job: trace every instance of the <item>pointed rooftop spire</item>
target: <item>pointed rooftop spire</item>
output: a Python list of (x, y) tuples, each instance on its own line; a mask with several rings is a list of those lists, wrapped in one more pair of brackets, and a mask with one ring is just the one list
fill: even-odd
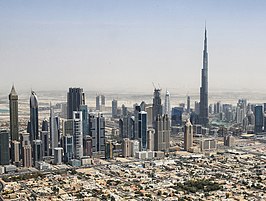
[(205, 32), (204, 45), (204, 50), (207, 51), (207, 33), (206, 20), (205, 21)]
[(12, 88), (10, 94), (15, 95), (17, 95), (14, 85), (15, 84), (12, 84)]

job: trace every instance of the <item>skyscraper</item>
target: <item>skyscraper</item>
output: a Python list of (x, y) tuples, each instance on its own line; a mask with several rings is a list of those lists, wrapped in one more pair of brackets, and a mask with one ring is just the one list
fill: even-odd
[(42, 152), (44, 157), (47, 156), (49, 156), (49, 135), (48, 131), (41, 131), (41, 135), (40, 137), (42, 141)]
[(51, 155), (54, 155), (54, 150), (57, 146), (58, 148), (59, 138), (58, 140), (59, 134), (59, 127), (58, 123), (54, 114), (54, 110), (50, 104), (50, 141)]
[(146, 151), (147, 149), (147, 112), (143, 111), (140, 111), (138, 114), (138, 138), (140, 142), (140, 150), (142, 151)]
[(263, 109), (262, 105), (259, 105), (255, 106), (255, 126), (254, 130), (256, 134), (259, 133), (261, 133), (263, 129)]
[(48, 124), (48, 120), (46, 119), (44, 119), (42, 123), (42, 131), (48, 131), (48, 126), (49, 128)]
[(155, 126), (154, 143), (154, 150), (157, 151), (163, 151), (167, 152), (169, 151), (170, 143), (170, 121), (168, 115), (162, 115), (164, 116), (158, 115), (156, 119)]
[(42, 152), (44, 157), (47, 156), (49, 156), (50, 153), (49, 152), (50, 150), (49, 149), (50, 139), (48, 131), (48, 123), (47, 119), (44, 119), (42, 122), (42, 129), (40, 138), (42, 141)]
[(42, 141), (40, 140), (33, 140), (33, 145), (32, 150), (33, 148), (33, 155), (32, 153), (33, 157), (33, 162), (35, 166), (36, 164), (36, 162), (41, 161), (42, 161), (43, 154), (42, 151)]
[(17, 141), (19, 140), (18, 125), (18, 96), (15, 90), (14, 86), (13, 84), (11, 91), (9, 95), (9, 103), (10, 121), (10, 129), (11, 141), (15, 140)]
[(161, 117), (162, 113), (162, 106), (160, 93), (161, 89), (156, 89), (155, 87), (154, 91), (153, 104), (153, 122), (155, 122), (158, 115), (160, 115)]
[(80, 111), (80, 105), (85, 105), (85, 95), (82, 88), (69, 88), (69, 91), (67, 95), (67, 117), (68, 119), (72, 119), (73, 117), (73, 111)]
[(20, 135), (21, 145), (22, 150), (21, 150), (23, 165), (25, 167), (31, 167), (33, 165), (32, 158), (32, 148), (30, 140), (30, 135), (27, 133), (23, 133)]
[[(64, 135), (62, 141), (63, 148), (64, 152), (64, 162), (69, 162), (72, 158), (73, 160), (74, 154), (74, 144), (73, 135), (66, 134), (68, 135)], [(65, 123), (70, 125), (67, 125), (71, 127), (72, 127), (73, 130), (73, 123), (74, 122), (70, 122), (70, 119), (69, 121), (68, 119), (69, 123)]]
[(58, 147), (54, 148), (54, 164), (58, 164), (56, 165), (61, 164), (62, 164), (63, 160), (63, 148), (61, 147)]
[(73, 129), (74, 147), (74, 158), (77, 159), (81, 159), (83, 156), (83, 131), (82, 116), (82, 112), (80, 111), (74, 111), (73, 114)]
[(10, 160), (9, 153), (9, 134), (6, 130), (2, 130), (1, 132), (0, 130), (0, 165), (8, 165), (9, 163), (9, 158)]
[(21, 165), (20, 164), (21, 155), (20, 146), (20, 142), (15, 140), (14, 140), (12, 141), (11, 142), (11, 159), (13, 164), (17, 166)]
[(151, 128), (148, 128), (147, 133), (147, 150), (152, 151), (154, 151), (154, 139), (155, 129)]
[(104, 111), (105, 109), (105, 96), (103, 95), (97, 95), (96, 98), (96, 110), (99, 111)]
[(191, 111), (190, 106), (190, 96), (187, 96), (187, 113), (190, 113), (190, 109)]
[(39, 139), (39, 135), (38, 116), (38, 100), (35, 92), (33, 91), (31, 92), (30, 101), (30, 141), (32, 142), (34, 140)]
[(105, 150), (105, 119), (102, 114), (98, 113), (99, 114), (95, 114), (91, 113), (90, 115), (89, 113), (89, 123), (90, 135), (92, 138), (92, 150), (94, 154), (104, 154)]
[(188, 151), (193, 145), (193, 127), (189, 119), (188, 118), (185, 125), (184, 138), (184, 150)]
[(165, 99), (164, 108), (164, 114), (166, 114), (170, 117), (171, 116), (171, 112), (170, 99), (170, 95), (169, 91), (166, 91)]
[(80, 105), (80, 110), (82, 113), (82, 120), (83, 132), (83, 136), (89, 135), (89, 129), (88, 114), (88, 106), (86, 105)]
[(200, 105), (199, 118), (200, 122), (203, 126), (207, 126), (209, 122), (208, 111), (208, 61), (207, 42), (207, 31), (205, 26), (205, 37), (204, 41), (203, 60), (203, 64), (201, 81), (200, 94)]
[(117, 106), (118, 108), (117, 100), (114, 99), (112, 102), (112, 117), (115, 118), (117, 117)]
[(23, 161), (23, 166), (26, 167), (32, 167), (33, 164), (32, 159), (32, 148), (30, 144), (27, 144), (22, 147), (23, 151), (23, 159), (22, 157)]
[(181, 107), (175, 107), (173, 108), (172, 109), (171, 122), (172, 126), (181, 126), (182, 124), (182, 116), (184, 109)]

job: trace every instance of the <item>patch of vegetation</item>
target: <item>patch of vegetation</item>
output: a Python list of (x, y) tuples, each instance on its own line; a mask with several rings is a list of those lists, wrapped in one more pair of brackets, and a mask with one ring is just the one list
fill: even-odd
[(216, 182), (212, 181), (208, 179), (204, 179), (200, 180), (190, 180), (183, 183), (184, 184), (179, 183), (175, 186), (171, 187), (174, 188), (176, 190), (181, 191), (185, 191), (190, 193), (203, 192), (207, 192), (216, 191), (222, 189), (222, 186)]

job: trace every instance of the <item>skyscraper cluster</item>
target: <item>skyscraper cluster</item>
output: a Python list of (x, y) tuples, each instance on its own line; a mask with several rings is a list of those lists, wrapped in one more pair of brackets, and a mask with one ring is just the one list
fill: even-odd
[[(120, 137), (124, 140), (122, 145), (123, 149), (123, 155), (127, 157), (128, 156), (134, 156), (136, 152), (154, 151), (169, 152), (170, 144), (170, 119), (167, 113), (170, 113), (170, 95), (168, 91), (165, 99), (167, 103), (163, 106), (161, 99), (161, 89), (154, 88), (154, 91), (152, 104), (147, 104), (143, 102), (139, 105), (135, 103), (133, 113), (127, 112), (126, 116), (122, 114), (119, 121)], [(138, 146), (138, 148), (135, 147)]]
[(29, 119), (26, 130), (19, 129), (18, 98), (14, 85), (13, 85), (9, 95), (10, 127), (10, 132), (7, 130), (1, 130), (0, 135), (0, 165), (4, 165), (13, 164), (17, 166), (31, 167), (32, 166), (39, 166), (43, 164), (43, 162), (52, 162), (56, 164), (59, 164), (63, 162), (71, 163), (72, 162), (76, 163), (84, 158), (93, 156), (93, 154), (102, 156), (105, 152), (105, 119), (103, 115), (99, 113), (92, 114), (88, 112), (88, 107), (85, 103), (85, 95), (82, 88), (69, 88), (67, 95), (67, 119), (61, 121), (57, 113), (55, 113), (54, 108), (50, 102), (50, 115), (49, 119), (44, 119), (40, 125), (39, 116), (39, 108), (37, 94), (32, 90), (29, 103), (30, 113)]

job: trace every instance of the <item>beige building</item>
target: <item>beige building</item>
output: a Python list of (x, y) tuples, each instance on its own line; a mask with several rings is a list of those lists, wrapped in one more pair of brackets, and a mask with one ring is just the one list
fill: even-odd
[(188, 118), (185, 125), (184, 140), (184, 150), (189, 151), (189, 150), (193, 145), (193, 126)]

